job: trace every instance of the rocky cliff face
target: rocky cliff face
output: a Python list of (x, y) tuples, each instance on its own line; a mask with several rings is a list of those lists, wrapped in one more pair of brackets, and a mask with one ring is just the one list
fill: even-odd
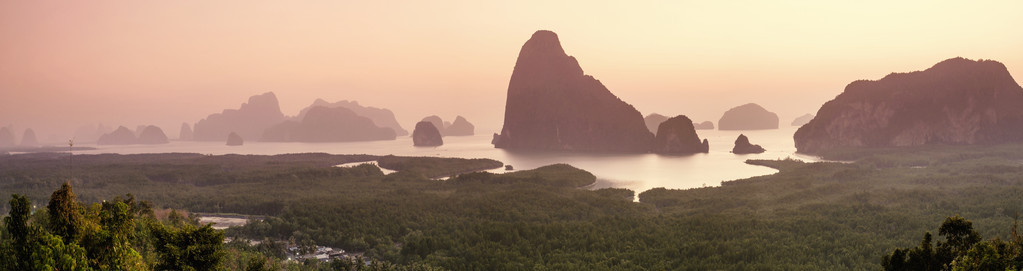
[(157, 126), (150, 125), (143, 128), (138, 138), (138, 144), (165, 144), (170, 143), (165, 133)]
[(513, 149), (588, 151), (649, 152), (654, 135), (646, 128), (642, 115), (632, 106), (619, 99), (602, 84), (591, 76), (585, 75), (575, 58), (567, 55), (561, 46), (558, 37), (554, 32), (541, 30), (534, 33), (521, 49), (509, 82), (503, 130), (495, 141), (495, 147)]
[(735, 141), (734, 147), (733, 148), (732, 153), (737, 154), (753, 154), (762, 153), (766, 151), (764, 148), (759, 145), (751, 144), (748, 138), (744, 135), (740, 134)]
[(210, 115), (206, 118), (197, 122), (193, 130), (193, 136), (195, 141), (224, 141), (230, 132), (235, 132), (243, 138), (259, 138), (266, 129), (285, 120), (284, 116), (280, 109), (278, 100), (272, 91), (263, 94), (250, 97), (247, 103), (242, 104), (239, 109), (227, 109), (220, 113)]
[(388, 109), (364, 106), (360, 105), (357, 101), (350, 101), (344, 100), (332, 103), (330, 103), (322, 99), (317, 99), (308, 107), (301, 110), (295, 120), (302, 120), (309, 109), (319, 106), (320, 107), (335, 108), (340, 107), (348, 109), (360, 116), (368, 118), (378, 127), (384, 127), (392, 129), (397, 136), (405, 136), (409, 134), (407, 130), (403, 129), (397, 121), (393, 112)]
[(119, 126), (116, 130), (107, 134), (102, 135), (97, 142), (98, 145), (123, 145), (138, 144), (137, 139), (134, 133), (128, 128), (123, 126)]
[(182, 123), (179, 134), (179, 140), (185, 141), (189, 141), (193, 140), (193, 132), (191, 126), (187, 123)]
[(668, 119), (668, 117), (656, 113), (652, 113), (644, 117), (644, 122), (646, 126), (650, 132), (656, 135), (657, 134), (659, 125)]
[(807, 153), (817, 153), (835, 148), (909, 146), (928, 144), (990, 144), (1023, 141), (1023, 89), (1016, 83), (1003, 64), (989, 60), (974, 61), (962, 58), (953, 58), (941, 62), (926, 70), (908, 73), (894, 73), (875, 81), (860, 80), (850, 83), (840, 95), (823, 105), (813, 120), (799, 128), (794, 136), (797, 151)]
[(444, 128), (444, 136), (470, 136), (474, 135), (475, 127), (462, 116), (457, 116), (455, 120), (452, 124)]
[(443, 145), (443, 140), (441, 135), (439, 131), (432, 122), (426, 121), (419, 121), (416, 125), (412, 135), (414, 146), (439, 146)]
[(266, 129), (260, 140), (278, 142), (342, 142), (384, 140), (393, 140), (397, 137), (392, 129), (376, 126), (371, 119), (358, 115), (351, 110), (343, 107), (330, 108), (317, 106), (308, 110), (301, 121), (287, 121)]
[(653, 148), (654, 152), (665, 154), (680, 154), (703, 153), (709, 152), (709, 142), (705, 139), (701, 142), (690, 119), (684, 115), (680, 115), (669, 119), (661, 123), (658, 128), (658, 133), (655, 138)]
[(752, 130), (777, 129), (779, 125), (779, 119), (777, 114), (768, 111), (759, 105), (754, 103), (749, 103), (731, 109), (725, 112), (718, 122), (718, 130)]

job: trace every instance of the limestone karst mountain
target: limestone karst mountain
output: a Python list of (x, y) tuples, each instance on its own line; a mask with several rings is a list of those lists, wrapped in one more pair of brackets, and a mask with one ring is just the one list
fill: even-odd
[(475, 134), (475, 126), (463, 117), (458, 115), (455, 120), (451, 124), (444, 128), (444, 136), (471, 136)]
[(644, 117), (644, 122), (646, 126), (650, 132), (656, 135), (658, 128), (660, 124), (669, 118), (665, 116), (657, 113), (653, 113)]
[(704, 122), (696, 123), (694, 121), (694, 128), (697, 130), (711, 130), (715, 129), (713, 122), (709, 121), (702, 121)]
[(187, 123), (182, 123), (179, 134), (179, 138), (177, 139), (184, 141), (188, 141), (193, 140), (193, 132), (191, 127), (192, 126)]
[(534, 33), (530, 39), (522, 46), (512, 73), (508, 88), (503, 127), (493, 142), (496, 148), (545, 150), (637, 152), (650, 152), (653, 135), (646, 126), (642, 115), (633, 106), (626, 103), (613, 94), (599, 81), (584, 73), (576, 59), (566, 54), (560, 43), (558, 35), (551, 31), (541, 30)]
[(97, 144), (100, 145), (124, 145), (137, 144), (138, 140), (134, 132), (127, 128), (128, 127), (120, 126), (112, 132), (105, 134), (98, 139)]
[(242, 104), (239, 109), (225, 109), (222, 113), (212, 114), (196, 123), (193, 128), (193, 138), (197, 141), (224, 141), (231, 132), (235, 132), (243, 138), (258, 139), (266, 129), (285, 120), (285, 116), (280, 109), (278, 99), (272, 91), (263, 94), (250, 97), (247, 102)]
[(376, 126), (371, 119), (358, 115), (348, 108), (342, 107), (336, 107), (332, 108), (316, 106), (308, 110), (300, 121), (289, 120), (278, 124), (266, 129), (259, 141), (284, 142), (340, 142), (386, 140), (394, 140), (396, 136), (393, 130), (389, 128)]
[(419, 121), (416, 125), (412, 135), (413, 141), (413, 146), (439, 146), (443, 145), (443, 140), (441, 135), (439, 131), (432, 122), (428, 121)]
[(741, 133), (734, 142), (734, 146), (731, 153), (738, 154), (753, 154), (762, 153), (766, 151), (762, 146), (750, 143), (748, 137)]
[(376, 126), (390, 128), (394, 131), (397, 136), (404, 136), (409, 135), (408, 131), (401, 127), (394, 114), (391, 110), (384, 108), (380, 108), (360, 105), (357, 101), (350, 101), (344, 100), (331, 103), (321, 99), (317, 99), (309, 106), (301, 110), (294, 120), (299, 120), (303, 119), (308, 110), (316, 106), (332, 108), (341, 107), (346, 108), (352, 111), (357, 115), (368, 118), (373, 121)]
[(35, 133), (33, 129), (30, 128), (25, 130), (22, 137), (21, 136), (21, 141), (20, 146), (23, 147), (36, 147), (40, 146), (40, 144)]
[(705, 138), (702, 142), (698, 136), (691, 120), (683, 114), (669, 119), (661, 123), (658, 128), (658, 133), (655, 138), (653, 146), (653, 151), (657, 153), (666, 154), (680, 154), (703, 153), (709, 152), (709, 143)]
[(1023, 89), (1010, 75), (1005, 65), (993, 60), (972, 60), (961, 58), (952, 58), (936, 64), (927, 70), (905, 73), (892, 73), (879, 80), (861, 80), (850, 83), (841, 94), (823, 105), (812, 120), (798, 129), (794, 136), (795, 144), (799, 152), (816, 153), (838, 148), (912, 146), (928, 144), (990, 144), (1023, 141)]
[(445, 122), (439, 116), (435, 115), (431, 115), (431, 116), (424, 117), (421, 121), (426, 121), (432, 123), (436, 129), (437, 129), (441, 136), (444, 136), (445, 134), (444, 128), (446, 127)]
[(170, 143), (166, 135), (160, 127), (149, 125), (144, 127), (139, 135), (137, 140), (138, 144), (146, 144), (150, 145), (161, 144), (165, 144)]
[(228, 146), (241, 146), (244, 144), (244, 140), (241, 136), (234, 132), (230, 132), (227, 137), (226, 144)]

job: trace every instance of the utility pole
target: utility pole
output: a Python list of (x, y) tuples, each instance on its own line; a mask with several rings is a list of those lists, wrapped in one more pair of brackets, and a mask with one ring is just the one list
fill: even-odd
[(73, 139), (69, 139), (68, 144), (69, 142), (69, 174), (70, 176), (69, 181), (73, 181)]

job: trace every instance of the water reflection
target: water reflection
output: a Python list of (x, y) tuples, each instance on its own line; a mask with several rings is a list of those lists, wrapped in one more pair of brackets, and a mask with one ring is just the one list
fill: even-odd
[[(514, 151), (492, 148), (490, 134), (464, 137), (445, 137), (445, 145), (437, 147), (413, 147), (410, 137), (402, 137), (392, 141), (383, 141), (340, 143), (274, 143), (248, 142), (242, 146), (230, 147), (221, 142), (177, 142), (161, 145), (95, 146), (97, 150), (79, 151), (75, 153), (119, 153), (124, 154), (177, 152), (211, 154), (270, 154), (320, 152), (335, 154), (356, 154), (480, 158), (495, 159), (514, 166), (515, 170), (524, 170), (557, 163), (566, 163), (591, 172), (599, 178), (594, 188), (613, 187), (627, 188), (638, 192), (657, 187), (676, 188), (680, 189), (720, 185), (721, 181), (771, 174), (777, 171), (765, 167), (748, 165), (743, 162), (748, 159), (777, 159), (792, 158), (807, 161), (816, 161), (815, 157), (796, 154), (791, 135), (796, 130), (792, 126), (777, 130), (745, 131), (730, 131), (702, 130), (698, 132), (702, 138), (709, 138), (710, 152), (705, 154), (683, 155), (555, 152), (533, 151)], [(752, 143), (764, 146), (768, 152), (752, 155), (737, 155), (730, 153), (734, 140), (741, 133), (746, 134)]]

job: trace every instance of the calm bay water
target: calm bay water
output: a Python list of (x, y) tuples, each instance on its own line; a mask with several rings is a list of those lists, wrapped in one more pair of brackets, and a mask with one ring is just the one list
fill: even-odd
[[(638, 193), (656, 187), (680, 189), (720, 185), (721, 181), (732, 180), (776, 173), (775, 169), (744, 164), (746, 159), (783, 159), (789, 157), (806, 161), (817, 161), (816, 157), (796, 154), (792, 138), (796, 127), (783, 127), (777, 130), (737, 131), (697, 130), (701, 138), (707, 138), (710, 143), (710, 153), (678, 156), (651, 154), (612, 154), (556, 152), (528, 152), (497, 149), (490, 144), (492, 134), (461, 137), (445, 137), (443, 147), (413, 147), (410, 136), (391, 141), (354, 142), (344, 143), (278, 143), (246, 142), (244, 146), (228, 147), (222, 142), (187, 142), (177, 141), (162, 145), (95, 146), (97, 150), (75, 151), (76, 154), (116, 153), (123, 154), (156, 153), (247, 154), (272, 155), (277, 154), (319, 152), (334, 154), (355, 154), (478, 158), (491, 158), (513, 166), (517, 170), (529, 169), (557, 163), (566, 163), (593, 173), (599, 179), (594, 188), (617, 187), (630, 189)], [(768, 152), (752, 155), (737, 155), (730, 153), (735, 139), (741, 133), (747, 135), (752, 143), (762, 145)]]

